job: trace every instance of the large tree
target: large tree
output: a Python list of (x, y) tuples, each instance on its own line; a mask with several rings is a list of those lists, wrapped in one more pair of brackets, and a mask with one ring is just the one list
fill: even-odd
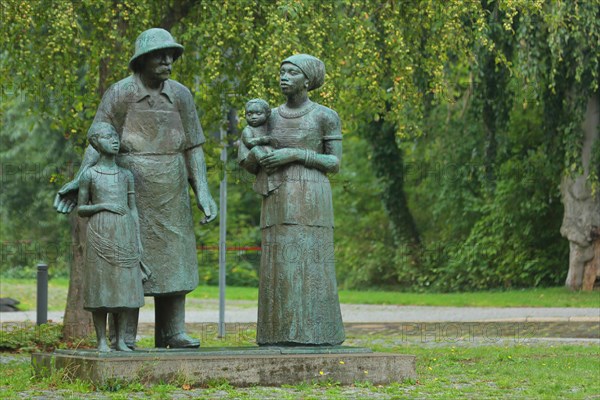
[(564, 215), (561, 232), (570, 242), (570, 254), (566, 286), (570, 288), (591, 290), (600, 274), (600, 149), (599, 130), (600, 94), (599, 90), (600, 68), (600, 1), (545, 2), (532, 7), (529, 12), (520, 16), (518, 36), (521, 46), (519, 50), (520, 61), (517, 65), (523, 75), (541, 84), (541, 90), (536, 99), (543, 104), (545, 128), (548, 133), (548, 140), (557, 143), (552, 154), (558, 163), (562, 163), (562, 182), (560, 186), (564, 208)]
[(404, 193), (403, 159), (399, 139), (409, 139), (420, 135), (422, 118), (432, 100), (440, 99), (449, 57), (466, 57), (469, 51), (469, 44), (477, 35), (483, 22), (478, 4), (455, 1), (442, 5), (435, 1), (412, 3), (383, 2), (379, 3), (346, 1), (321, 4), (283, 0), (275, 3), (243, 1), (220, 4), (189, 1), (162, 4), (124, 1), (41, 2), (31, 3), (8, 1), (5, 8), (4, 40), (2, 71), (15, 70), (16, 74), (5, 74), (4, 85), (16, 86), (33, 96), (36, 85), (45, 91), (32, 113), (47, 113), (55, 122), (80, 148), (84, 142), (85, 132), (103, 92), (109, 84), (125, 75), (127, 62), (135, 36), (149, 26), (163, 26), (171, 29), (175, 37), (186, 46), (186, 53), (176, 67), (174, 77), (192, 87), (206, 126), (217, 126), (223, 121), (223, 110), (231, 107), (240, 108), (248, 97), (264, 97), (273, 105), (281, 101), (275, 82), (279, 60), (292, 53), (311, 53), (323, 59), (328, 67), (328, 82), (316, 96), (317, 100), (339, 111), (345, 123), (344, 132), (355, 131), (366, 138), (371, 147), (373, 167), (382, 183), (382, 200), (388, 213), (396, 247), (409, 249), (409, 265), (416, 266), (421, 240)]
[[(320, 3), (296, 0), (223, 2), (183, 1), (158, 2), (123, 0), (60, 2), (45, 0), (34, 2), (5, 0), (2, 11), (0, 70), (3, 93), (18, 92), (28, 105), (23, 108), (23, 118), (41, 117), (80, 151), (85, 146), (85, 135), (104, 89), (128, 74), (127, 65), (135, 38), (142, 31), (153, 26), (167, 27), (186, 48), (184, 56), (175, 65), (173, 77), (192, 89), (206, 131), (222, 127), (227, 110), (240, 109), (248, 98), (264, 97), (273, 107), (282, 101), (276, 83), (279, 61), (293, 53), (310, 53), (324, 60), (328, 70), (325, 86), (313, 95), (314, 99), (340, 112), (344, 133), (358, 136), (368, 144), (371, 166), (379, 181), (380, 196), (388, 217), (394, 245), (398, 249), (395, 262), (379, 273), (380, 283), (411, 282), (419, 278), (424, 239), (407, 191), (407, 153), (423, 134), (430, 135), (428, 121), (437, 104), (453, 104), (462, 96), (468, 104), (472, 87), (464, 88), (464, 78), (481, 73), (479, 98), (484, 125), (487, 183), (495, 182), (498, 137), (513, 94), (505, 89), (510, 82), (536, 82), (532, 93), (544, 109), (551, 151), (556, 151), (556, 161), (565, 164), (564, 202), (570, 208), (571, 179), (583, 188), (583, 197), (593, 216), (598, 203), (598, 141), (593, 118), (598, 96), (598, 0), (579, 2), (524, 1), (476, 2), (427, 0), (416, 2), (379, 2), (346, 0)], [(598, 241), (594, 223), (586, 223), (582, 239), (572, 240), (588, 254), (574, 264), (569, 285), (577, 288), (590, 264), (588, 251)], [(71, 276), (74, 291), (81, 260), (75, 256)], [(216, 156), (216, 141), (208, 141), (207, 161)], [(0, 107), (6, 113), (10, 103), (3, 101)], [(563, 231), (569, 237), (570, 216)], [(88, 314), (73, 314), (79, 322)], [(73, 217), (73, 230), (81, 229)], [(73, 301), (71, 309), (79, 309), (79, 304)], [(57, 189), (62, 177), (56, 176)], [(361, 269), (360, 258), (354, 268)]]

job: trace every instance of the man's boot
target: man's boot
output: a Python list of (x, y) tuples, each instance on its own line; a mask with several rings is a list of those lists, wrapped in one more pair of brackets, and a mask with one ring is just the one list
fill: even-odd
[(185, 332), (185, 295), (174, 295), (172, 296), (159, 296), (155, 297), (155, 346), (158, 348), (196, 348), (200, 346), (200, 340), (189, 337)]

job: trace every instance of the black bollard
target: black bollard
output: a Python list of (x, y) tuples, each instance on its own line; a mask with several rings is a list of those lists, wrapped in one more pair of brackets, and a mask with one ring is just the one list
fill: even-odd
[(38, 264), (37, 267), (37, 325), (45, 324), (47, 323), (48, 303), (48, 264)]

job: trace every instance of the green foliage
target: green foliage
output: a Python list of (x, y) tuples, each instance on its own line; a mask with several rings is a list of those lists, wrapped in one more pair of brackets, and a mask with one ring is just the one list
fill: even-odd
[(394, 248), (388, 221), (380, 200), (380, 183), (371, 171), (367, 143), (357, 135), (349, 134), (344, 137), (344, 154), (340, 173), (330, 178), (332, 189), (336, 224), (334, 236), (335, 240), (334, 252), (340, 287), (352, 288), (388, 285), (393, 278), (388, 272), (394, 269), (393, 257)]
[[(209, 183), (213, 194), (218, 202), (216, 194), (219, 193), (219, 183), (225, 171), (227, 175), (227, 249), (226, 259), (227, 273), (227, 284), (234, 286), (258, 286), (258, 269), (260, 257), (260, 252), (255, 250), (248, 250), (244, 248), (260, 248), (260, 231), (259, 227), (260, 211), (260, 196), (251, 191), (251, 187), (254, 177), (241, 169), (235, 161), (236, 154), (230, 151), (228, 157), (229, 161), (225, 166), (221, 163), (208, 165)], [(197, 239), (200, 280), (202, 284), (214, 285), (218, 284), (218, 264), (219, 228), (218, 223), (207, 225), (196, 225), (195, 231)], [(200, 210), (194, 209), (194, 218), (197, 222), (202, 216)], [(216, 156), (212, 160), (219, 160)]]
[(539, 107), (522, 108), (519, 102), (510, 111), (505, 129), (496, 132), (497, 148), (493, 175), (489, 175), (487, 169), (486, 138), (477, 116), (477, 106), (465, 111), (456, 105), (448, 106), (447, 112), (433, 112), (429, 120), (431, 133), (411, 156), (420, 173), (410, 174), (411, 198), (420, 204), (420, 211), (416, 215), (426, 241), (423, 265), (416, 268), (407, 265), (402, 257), (398, 263), (398, 279), (400, 283), (425, 290), (438, 290), (445, 291), (558, 285), (566, 275), (567, 244), (559, 235), (562, 209), (558, 190), (561, 166), (550, 155)]
[[(581, 172), (581, 123), (588, 99), (598, 88), (598, 55), (597, 46), (599, 33), (598, 2), (588, 2), (584, 5), (560, 3), (481, 2), (489, 13), (483, 46), (475, 50), (478, 63), (468, 68), (474, 72), (459, 104), (451, 100), (432, 108), (426, 120), (426, 135), (412, 147), (405, 147), (410, 155), (408, 162), (424, 167), (426, 172), (412, 178), (408, 191), (419, 228), (425, 240), (421, 264), (411, 263), (410, 248), (400, 248), (396, 259), (397, 281), (404, 286), (426, 290), (447, 291), (496, 287), (555, 285), (565, 279), (568, 260), (566, 241), (559, 236), (562, 210), (558, 188), (563, 172), (577, 173)], [(590, 176), (593, 188), (598, 183), (593, 170)], [(453, 73), (465, 76), (460, 66)]]
[(62, 325), (53, 324), (33, 325), (29, 323), (11, 325), (7, 324), (3, 324), (0, 333), (0, 351), (17, 351), (21, 352), (44, 351), (51, 351), (55, 348), (59, 347), (62, 336)]
[[(533, 93), (536, 100), (541, 102), (544, 108), (546, 127), (552, 140), (558, 141), (554, 155), (563, 162), (563, 167), (566, 173), (581, 173), (581, 155), (582, 133), (581, 124), (588, 100), (591, 95), (598, 92), (600, 81), (600, 53), (597, 48), (600, 38), (600, 0), (581, 2), (545, 2), (530, 13), (524, 13), (515, 35), (522, 45), (517, 48), (517, 61), (515, 70), (527, 80), (542, 83), (543, 89)], [(592, 175), (593, 184), (598, 185), (597, 176)]]
[[(345, 153), (342, 172), (333, 179), (339, 282), (345, 287), (397, 285), (418, 290), (452, 290), (556, 284), (563, 279), (567, 258), (566, 242), (558, 236), (561, 214), (558, 184), (563, 173), (581, 172), (581, 121), (589, 96), (598, 92), (600, 20), (600, 1), (560, 2), (542, 0), (378, 2), (351, 0), (318, 3), (298, 0), (208, 2), (92, 1), (67, 2), (6, 0), (2, 4), (0, 75), (2, 121), (0, 159), (2, 166), (2, 275), (24, 276), (41, 257), (31, 242), (58, 247), (60, 255), (51, 260), (66, 274), (70, 242), (65, 218), (54, 214), (49, 205), (56, 189), (75, 172), (85, 141), (85, 135), (105, 88), (128, 74), (127, 65), (137, 34), (151, 26), (165, 26), (186, 49), (175, 65), (173, 77), (192, 89), (208, 139), (205, 149), (211, 190), (215, 195), (224, 170), (219, 161), (218, 131), (229, 128), (231, 146), (242, 123), (227, 127), (225, 113), (241, 109), (248, 98), (263, 97), (274, 107), (283, 101), (276, 84), (279, 61), (293, 53), (310, 53), (322, 59), (327, 67), (327, 81), (311, 98), (338, 111), (343, 122)], [(259, 246), (260, 199), (250, 191), (251, 179), (230, 161), (227, 166), (229, 176), (228, 247)], [(217, 279), (218, 224), (196, 227), (201, 280), (212, 285)], [(254, 254), (233, 250), (228, 253), (228, 283), (256, 286), (258, 261)], [(31, 165), (44, 165), (43, 179), (33, 182), (16, 179), (7, 168), (22, 167), (28, 172)], [(366, 127), (387, 126), (397, 140), (383, 144)], [(416, 247), (404, 238), (411, 224), (423, 241)], [(600, 165), (600, 145), (595, 145), (592, 165)], [(401, 209), (416, 223), (402, 225)], [(391, 164), (386, 154), (403, 168), (373, 168)], [(592, 186), (597, 190), (599, 172), (591, 171)], [(234, 147), (229, 146), (229, 160), (235, 159)]]
[(560, 200), (553, 191), (558, 184), (547, 171), (553, 171), (550, 162), (541, 149), (533, 150), (521, 159), (510, 159), (503, 163), (499, 171), (495, 195), (492, 202), (483, 206), (481, 210), (482, 216), (474, 225), (466, 241), (455, 247), (450, 249), (450, 261), (441, 272), (449, 277), (439, 286), (447, 290), (466, 289), (482, 289), (492, 287), (535, 287), (561, 284), (566, 275), (563, 261), (567, 259), (567, 245), (559, 235), (561, 209)]
[(2, 74), (2, 86), (4, 90), (11, 90), (29, 105), (27, 115), (44, 115), (50, 119), (50, 127), (63, 133), (68, 138), (72, 137), (80, 146), (85, 140), (85, 134), (99, 102), (99, 83), (104, 80), (114, 82), (116, 78), (126, 72), (128, 52), (122, 50), (125, 46), (128, 50), (137, 32), (124, 32), (126, 26), (148, 23), (149, 7), (128, 2), (124, 2), (115, 7), (113, 2), (105, 1), (58, 2), (43, 0), (34, 2), (7, 1), (3, 3), (2, 56), (0, 63)]
[(38, 262), (50, 263), (54, 273), (60, 271), (65, 275), (70, 256), (70, 241), (65, 217), (57, 214), (50, 206), (57, 190), (58, 176), (71, 173), (75, 167), (72, 162), (75, 158), (70, 148), (64, 146), (64, 140), (60, 131), (50, 128), (50, 120), (40, 116), (29, 116), (26, 111), (27, 103), (11, 98), (1, 104), (4, 109), (2, 114), (0, 136), (0, 156), (2, 187), (0, 194), (1, 214), (0, 235), (2, 242), (0, 272), (1, 276), (24, 277), (35, 277), (35, 267)]

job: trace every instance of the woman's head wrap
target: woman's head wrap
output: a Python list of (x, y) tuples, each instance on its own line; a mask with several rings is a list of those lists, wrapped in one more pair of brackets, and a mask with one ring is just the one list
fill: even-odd
[(323, 62), (316, 57), (306, 54), (298, 54), (289, 57), (282, 61), (281, 66), (285, 63), (291, 63), (300, 69), (308, 79), (309, 83), (308, 90), (310, 91), (318, 88), (323, 85), (325, 77), (325, 66)]

